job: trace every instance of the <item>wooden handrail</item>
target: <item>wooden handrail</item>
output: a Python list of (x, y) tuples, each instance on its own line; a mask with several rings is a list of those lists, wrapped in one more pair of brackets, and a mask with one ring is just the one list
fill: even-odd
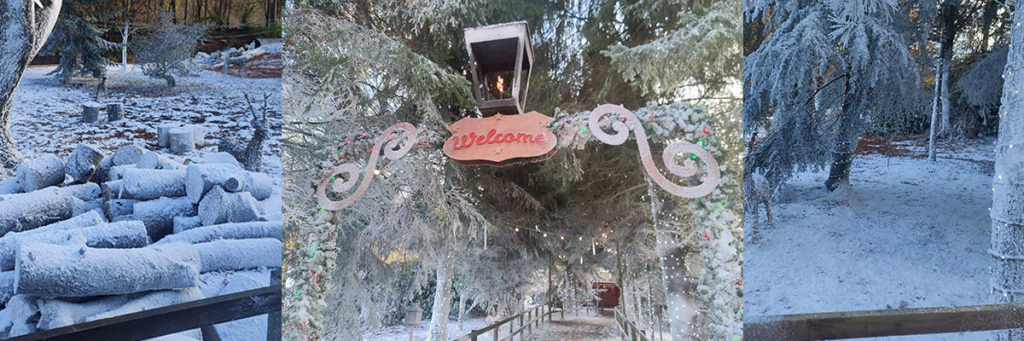
[(18, 341), (27, 340), (77, 340), (81, 341), (102, 340), (133, 340), (146, 339), (193, 329), (198, 329), (220, 323), (281, 311), (281, 285), (277, 284), (272, 286), (152, 309), (38, 332), (10, 339)]
[[(469, 333), (455, 340), (458, 341), (477, 341), (479, 336), (485, 333), (493, 330), (495, 333), (494, 340), (502, 340), (508, 338), (509, 340), (537, 322), (542, 322), (546, 316), (550, 316), (556, 312), (553, 308), (553, 304), (549, 303), (537, 306), (480, 329), (473, 330)], [(500, 337), (500, 327), (511, 321), (513, 322), (510, 326), (510, 330), (508, 335)], [(519, 321), (519, 328), (515, 330), (514, 323), (515, 319)], [(549, 307), (545, 313), (543, 307)], [(523, 315), (528, 316), (524, 322)]]
[(752, 340), (817, 340), (946, 333), (1024, 328), (1024, 303), (947, 307), (837, 312), (747, 317), (744, 322), (744, 338)]
[(624, 339), (630, 341), (648, 341), (642, 330), (638, 329), (633, 322), (627, 319), (625, 315), (619, 308), (615, 308), (614, 312), (616, 323)]

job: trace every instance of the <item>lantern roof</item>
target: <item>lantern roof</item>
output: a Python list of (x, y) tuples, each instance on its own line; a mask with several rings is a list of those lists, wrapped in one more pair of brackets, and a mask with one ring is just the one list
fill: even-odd
[(528, 69), (533, 60), (532, 48), (529, 38), (528, 25), (526, 21), (518, 21), (514, 22), (503, 23), (464, 29), (467, 50), (477, 62), (483, 65), (503, 63), (507, 64), (514, 63), (515, 55), (490, 53), (494, 51), (508, 50), (488, 47), (499, 47), (503, 44), (511, 44), (510, 49), (515, 50), (516, 39), (524, 44), (526, 57), (523, 61), (524, 67)]

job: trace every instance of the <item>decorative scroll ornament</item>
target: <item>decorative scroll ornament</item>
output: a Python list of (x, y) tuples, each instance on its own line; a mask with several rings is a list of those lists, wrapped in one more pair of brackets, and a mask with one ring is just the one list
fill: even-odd
[[(316, 192), (317, 201), (324, 210), (336, 211), (349, 206), (361, 197), (367, 189), (374, 175), (379, 155), (382, 149), (385, 157), (394, 161), (408, 153), (417, 142), (416, 129), (412, 124), (403, 122), (393, 125), (382, 132), (374, 146), (368, 163), (365, 170), (363, 180), (359, 181), (359, 168), (354, 163), (346, 163), (333, 167), (318, 184)], [(350, 190), (358, 181), (360, 186), (351, 195), (340, 201), (335, 201), (328, 198), (327, 191), (329, 185), (331, 191), (341, 193)], [(397, 130), (404, 130), (404, 134), (400, 135), (395, 134)]]
[[(685, 159), (680, 166), (676, 161), (676, 155), (684, 152), (694, 154), (707, 165), (708, 174), (701, 184), (693, 187), (680, 186), (672, 182), (659, 172), (654, 163), (648, 142), (646, 133), (639, 120), (633, 113), (619, 105), (604, 104), (599, 106), (590, 113), (588, 120), (589, 129), (598, 140), (611, 145), (621, 145), (627, 140), (630, 128), (635, 135), (642, 162), (647, 173), (661, 188), (674, 195), (689, 198), (696, 198), (710, 194), (718, 184), (721, 176), (718, 163), (709, 152), (697, 145), (684, 141), (669, 144), (662, 154), (663, 161), (670, 173), (680, 177), (687, 177), (695, 175), (698, 170), (697, 164), (692, 159)], [(600, 118), (610, 114), (616, 114), (624, 118), (624, 122), (613, 120), (611, 127), (615, 134), (606, 133), (599, 123)]]

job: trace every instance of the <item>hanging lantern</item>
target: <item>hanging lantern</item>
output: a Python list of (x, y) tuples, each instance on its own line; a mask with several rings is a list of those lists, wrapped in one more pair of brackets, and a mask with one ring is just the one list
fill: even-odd
[(504, 115), (515, 115), (523, 113), (533, 58), (532, 48), (530, 44), (527, 23), (523, 21), (465, 29), (466, 46), (469, 56), (474, 93), (480, 112), (486, 117), (500, 113)]

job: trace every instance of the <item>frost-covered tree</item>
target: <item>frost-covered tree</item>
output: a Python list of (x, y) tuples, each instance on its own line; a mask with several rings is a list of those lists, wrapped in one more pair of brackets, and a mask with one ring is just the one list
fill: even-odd
[(70, 0), (63, 3), (59, 18), (48, 40), (41, 52), (43, 54), (60, 54), (60, 62), (57, 68), (51, 72), (64, 83), (68, 83), (73, 75), (87, 75), (99, 79), (106, 74), (106, 66), (115, 64), (101, 55), (115, 48), (116, 44), (106, 41), (101, 37), (105, 30), (98, 28), (92, 21), (106, 19), (113, 16), (109, 14), (105, 15), (94, 7), (96, 1), (84, 0)]
[[(1008, 49), (1007, 62), (1003, 74), (1004, 82), (1001, 101), (999, 133), (995, 148), (995, 163), (993, 183), (993, 201), (990, 215), (992, 219), (992, 242), (990, 251), (994, 257), (992, 280), (992, 290), (997, 302), (1005, 303), (1016, 302), (1024, 302), (1024, 283), (1020, 280), (1024, 274), (1020, 264), (1024, 258), (1024, 241), (1020, 240), (1024, 232), (1024, 195), (1024, 146), (1024, 96), (1021, 92), (1024, 88), (1024, 30), (1024, 11), (1016, 11)], [(1019, 340), (1024, 338), (1024, 329), (1013, 329), (999, 334), (999, 340)]]
[(909, 42), (899, 27), (904, 27), (908, 18), (895, 0), (813, 1), (746, 0), (745, 22), (761, 26), (748, 40), (751, 52), (744, 59), (744, 130), (747, 135), (762, 126), (767, 127), (768, 135), (762, 144), (751, 153), (751, 164), (744, 166), (763, 172), (771, 184), (777, 186), (798, 169), (829, 166), (829, 176), (825, 183), (826, 189), (849, 188), (849, 174), (858, 138), (868, 123), (890, 115), (921, 110), (920, 80), (917, 62), (908, 49)]
[(150, 27), (146, 35), (136, 40), (135, 45), (135, 55), (138, 60), (144, 74), (150, 77), (164, 80), (169, 87), (174, 87), (176, 83), (175, 76), (187, 77), (195, 75), (191, 62), (191, 58), (195, 52), (196, 44), (205, 34), (205, 27), (200, 25), (192, 25), (176, 24), (172, 22), (172, 15), (162, 13)]
[(975, 63), (972, 67), (956, 84), (957, 89), (962, 93), (965, 101), (977, 110), (979, 115), (983, 121), (981, 125), (991, 125), (998, 122), (998, 114), (993, 114), (998, 111), (1002, 93), (1003, 83), (991, 80), (1000, 78), (1006, 63), (1008, 49), (1004, 46), (988, 53), (979, 61)]
[(27, 66), (44, 44), (58, 18), (62, 2), (61, 0), (6, 0), (0, 7), (0, 55), (0, 165), (11, 169), (21, 162), (22, 156), (15, 146), (10, 127), (11, 109), (14, 92)]

